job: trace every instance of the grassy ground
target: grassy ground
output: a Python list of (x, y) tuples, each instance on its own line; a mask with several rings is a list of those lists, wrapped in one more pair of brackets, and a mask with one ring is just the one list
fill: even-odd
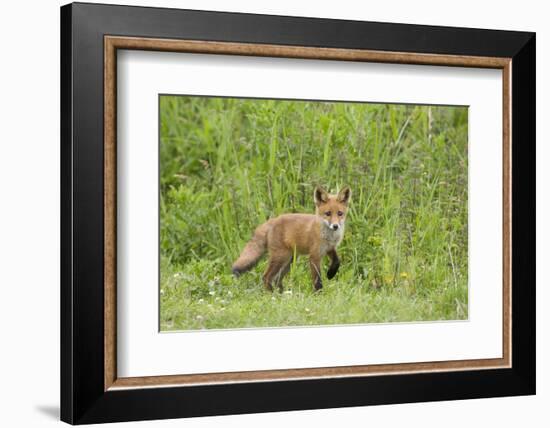
[[(195, 329), (461, 319), (467, 318), (467, 108), (229, 99), (173, 96), (162, 96), (160, 101), (161, 123), (161, 230), (161, 330)], [(236, 279), (230, 274), (231, 265), (257, 225), (269, 218), (285, 212), (313, 212), (312, 188), (318, 183), (334, 191), (347, 184), (354, 190), (344, 240), (339, 248), (342, 265), (336, 278), (330, 281), (325, 278), (323, 292), (313, 293), (306, 258), (299, 258), (285, 279), (283, 293), (267, 293), (260, 284), (265, 260), (252, 271)]]

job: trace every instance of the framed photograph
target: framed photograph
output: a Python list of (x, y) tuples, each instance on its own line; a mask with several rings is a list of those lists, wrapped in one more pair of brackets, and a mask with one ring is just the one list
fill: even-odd
[(61, 7), (61, 249), (61, 420), (75, 424), (535, 394), (535, 39), (534, 33), (75, 3)]

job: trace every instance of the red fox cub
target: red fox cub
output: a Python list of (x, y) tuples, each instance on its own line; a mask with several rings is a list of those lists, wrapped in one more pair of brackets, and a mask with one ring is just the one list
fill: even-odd
[(327, 279), (332, 279), (337, 273), (340, 263), (336, 250), (343, 237), (345, 220), (351, 195), (350, 187), (345, 187), (336, 195), (331, 195), (321, 187), (317, 187), (314, 192), (314, 200), (316, 207), (316, 214), (284, 214), (269, 220), (256, 229), (252, 238), (245, 246), (240, 256), (232, 267), (233, 273), (237, 276), (253, 268), (267, 249), (269, 256), (268, 266), (263, 277), (265, 288), (271, 292), (275, 284), (282, 292), (282, 280), (289, 270), (295, 252), (304, 255), (308, 255), (314, 290), (320, 290), (322, 286), (320, 265), (323, 257), (327, 254), (331, 261), (327, 274)]

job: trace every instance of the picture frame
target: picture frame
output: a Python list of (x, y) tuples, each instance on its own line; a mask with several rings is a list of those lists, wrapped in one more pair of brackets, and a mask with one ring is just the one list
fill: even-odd
[[(535, 394), (535, 33), (259, 15), (74, 3), (61, 7), (61, 420), (76, 424), (370, 405)], [(349, 366), (266, 370), (135, 377), (117, 377), (117, 197), (117, 55), (118, 50), (126, 50), (242, 56), (497, 69), (502, 71), (502, 100), (503, 158), (491, 160), (502, 164), (503, 202), (502, 237), (503, 241), (502, 358)]]

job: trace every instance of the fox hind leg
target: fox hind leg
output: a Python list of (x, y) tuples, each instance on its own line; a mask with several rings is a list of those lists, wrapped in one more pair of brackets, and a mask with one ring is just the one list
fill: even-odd
[(263, 276), (265, 288), (269, 291), (273, 291), (273, 283), (282, 291), (282, 281), (284, 277), (288, 272), (290, 267), (290, 262), (291, 260), (289, 255), (279, 255), (275, 256), (271, 255), (269, 259), (268, 266)]
[(277, 274), (275, 276), (274, 282), (280, 292), (284, 291), (283, 290), (283, 278), (287, 275), (290, 270), (291, 262), (292, 262), (292, 258), (288, 258)]

